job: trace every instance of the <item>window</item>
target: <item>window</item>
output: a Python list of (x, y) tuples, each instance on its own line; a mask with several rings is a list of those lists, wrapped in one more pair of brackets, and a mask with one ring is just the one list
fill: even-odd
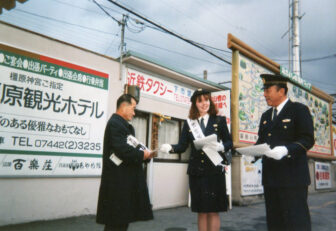
[(142, 143), (147, 147), (148, 147), (148, 131), (149, 115), (146, 113), (138, 111), (136, 111), (136, 114), (132, 120), (131, 123), (135, 130), (135, 137), (138, 138), (136, 139)]
[[(162, 146), (161, 145), (166, 143), (171, 144), (176, 144), (178, 143), (183, 124), (183, 121), (178, 119), (173, 119), (169, 120), (165, 120), (158, 124), (158, 147)], [(187, 162), (189, 158), (190, 152), (190, 146), (184, 153), (180, 154), (170, 154), (159, 152), (158, 151), (158, 156), (154, 159), (157, 161), (162, 161), (183, 162)]]

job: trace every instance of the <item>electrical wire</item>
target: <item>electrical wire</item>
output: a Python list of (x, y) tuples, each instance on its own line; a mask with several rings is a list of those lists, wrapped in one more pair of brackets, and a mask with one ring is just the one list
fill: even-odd
[(204, 1), (196, 0), (197, 3), (206, 8), (210, 11), (212, 12), (219, 18), (223, 21), (225, 22), (234, 28), (241, 31), (241, 32), (246, 33), (249, 37), (249, 38), (253, 40), (257, 43), (258, 43), (260, 47), (262, 47), (267, 50), (271, 52), (272, 54), (276, 54), (273, 50), (269, 48), (264, 45), (264, 41), (263, 43), (260, 42), (260, 38), (256, 39), (254, 39), (251, 37), (251, 33), (253, 36), (254, 32), (250, 31), (246, 28), (239, 26), (236, 25), (232, 23), (225, 18), (221, 15), (217, 13), (217, 12), (213, 10), (214, 8), (207, 5), (204, 3), (209, 3), (209, 1)]
[(117, 22), (119, 26), (121, 23), (120, 21), (115, 18), (110, 14), (99, 4), (94, 0), (92, 0), (102, 11), (116, 22)]
[(93, 31), (105, 34), (115, 35), (113, 33), (100, 30), (84, 26), (78, 24), (70, 23), (69, 22), (57, 19), (45, 16), (44, 16), (30, 12), (23, 10), (19, 9), (15, 9), (12, 11), (16, 11), (21, 12), (26, 14), (35, 16), (41, 18), (54, 21), (57, 22), (77, 27), (84, 29)]
[(144, 42), (140, 42), (140, 41), (129, 38), (125, 38), (125, 40), (131, 41), (144, 45), (159, 49), (168, 52), (180, 55), (181, 56), (187, 57), (192, 59), (201, 61), (214, 64), (219, 65), (221, 65), (221, 63), (211, 62), (211, 61), (199, 58), (187, 55), (186, 54), (175, 51), (168, 49), (153, 45), (154, 44), (149, 44)]
[(200, 46), (192, 41), (180, 35), (175, 33), (156, 23), (143, 16), (124, 6), (113, 0), (108, 0), (108, 1), (117, 6), (142, 19), (149, 23), (150, 23), (155, 26), (162, 29), (167, 32), (171, 35), (180, 39), (192, 45), (201, 49), (209, 54), (226, 63), (231, 65), (231, 62), (217, 55), (201, 46)]
[[(327, 59), (336, 58), (336, 54), (332, 54), (332, 55), (323, 56), (323, 57), (312, 58), (306, 59), (302, 59), (301, 62), (310, 62), (323, 60)], [(292, 62), (294, 60), (289, 60), (275, 59), (271, 59), (274, 61), (288, 62)]]

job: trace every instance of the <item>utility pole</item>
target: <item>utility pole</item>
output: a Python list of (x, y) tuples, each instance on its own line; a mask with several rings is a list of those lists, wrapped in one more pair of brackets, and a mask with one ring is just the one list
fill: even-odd
[(204, 70), (203, 73), (203, 79), (207, 80), (208, 73), (207, 70)]
[(125, 44), (124, 43), (124, 37), (126, 21), (128, 17), (127, 15), (123, 14), (122, 21), (120, 22), (121, 28), (121, 34), (120, 51), (120, 61), (119, 74), (120, 74), (119, 76), (119, 80), (122, 80), (122, 67), (124, 48)]
[[(292, 71), (299, 76), (301, 76), (300, 63), (300, 44), (299, 25), (299, 21), (301, 18), (299, 15), (299, 0), (292, 0), (292, 3), (290, 7), (292, 7), (292, 18), (291, 16), (292, 24), (292, 40), (293, 38), (292, 45)], [(289, 36), (291, 36), (290, 34), (289, 32)]]

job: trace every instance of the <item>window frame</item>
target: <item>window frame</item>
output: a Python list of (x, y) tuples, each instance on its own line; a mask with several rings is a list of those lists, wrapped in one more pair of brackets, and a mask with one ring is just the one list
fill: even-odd
[[(182, 160), (182, 153), (173, 153), (178, 155), (178, 159), (168, 159), (156, 157), (154, 158), (153, 159), (154, 162), (163, 163), (182, 163), (184, 164), (189, 162), (189, 158)], [(186, 120), (182, 119), (176, 118), (172, 116), (170, 120), (178, 121), (178, 140), (180, 139), (183, 123)]]

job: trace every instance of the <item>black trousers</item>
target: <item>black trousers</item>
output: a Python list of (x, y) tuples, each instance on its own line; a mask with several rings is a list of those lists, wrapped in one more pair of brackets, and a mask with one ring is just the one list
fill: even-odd
[(268, 187), (264, 186), (264, 194), (265, 198), (266, 212), (267, 226), (269, 231), (311, 231), (311, 223), (309, 210), (307, 200), (308, 186), (300, 187)]
[(105, 225), (104, 231), (127, 231), (128, 227), (129, 224), (125, 224), (121, 225)]

